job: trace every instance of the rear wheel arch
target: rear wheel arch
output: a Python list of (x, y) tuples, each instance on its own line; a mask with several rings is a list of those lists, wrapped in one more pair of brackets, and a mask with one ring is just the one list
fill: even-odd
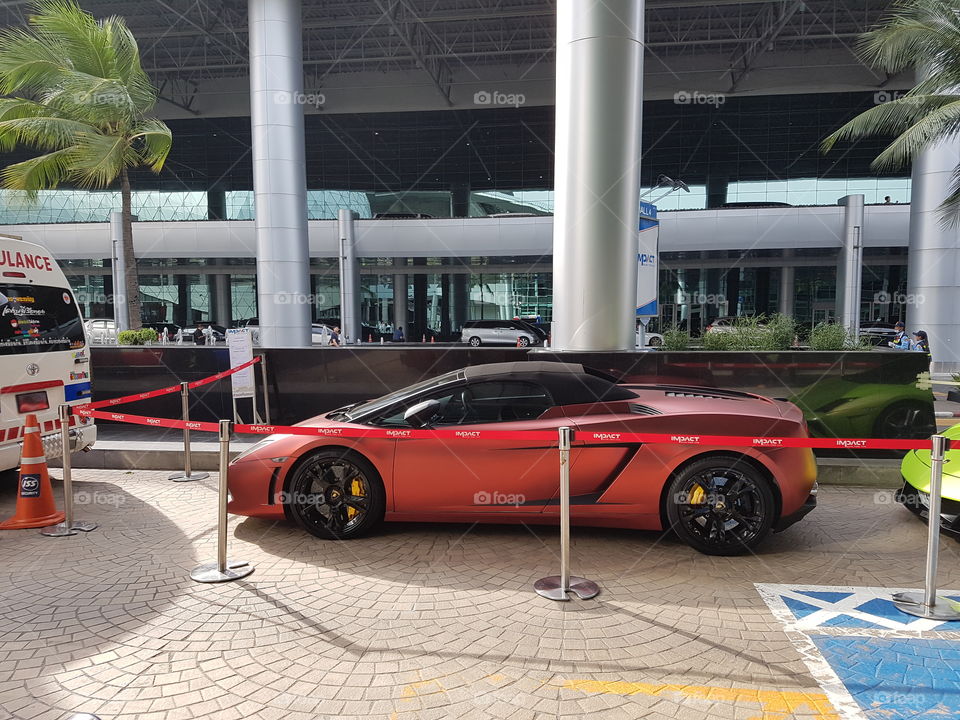
[(667, 497), (671, 483), (678, 476), (688, 467), (694, 463), (706, 459), (727, 459), (737, 462), (743, 462), (759, 472), (769, 483), (775, 502), (775, 510), (774, 525), (779, 520), (782, 514), (782, 494), (778, 483), (772, 471), (767, 466), (757, 459), (747, 454), (740, 454), (729, 451), (709, 451), (689, 457), (675, 467), (667, 477), (663, 485), (659, 502), (659, 509), (661, 524), (664, 531), (670, 527), (667, 515)]

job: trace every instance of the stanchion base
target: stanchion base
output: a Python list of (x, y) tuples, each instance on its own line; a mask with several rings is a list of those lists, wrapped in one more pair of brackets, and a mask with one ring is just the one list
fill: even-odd
[(75, 535), (78, 531), (83, 532), (90, 532), (98, 527), (98, 524), (89, 521), (75, 520), (68, 526), (65, 522), (55, 525), (45, 527), (41, 531), (41, 535), (52, 537), (62, 537)]
[(189, 475), (184, 472), (178, 472), (169, 476), (169, 480), (176, 482), (186, 482), (206, 479), (209, 477), (209, 473), (203, 472), (191, 472)]
[(191, 577), (194, 581), (204, 583), (216, 583), (232, 581), (243, 578), (251, 574), (254, 570), (254, 566), (250, 565), (247, 561), (232, 561), (228, 560), (226, 564), (226, 571), (221, 573), (217, 562), (208, 563), (199, 566), (191, 572)]
[(541, 596), (556, 601), (569, 601), (568, 592), (573, 592), (581, 599), (590, 599), (599, 594), (600, 588), (595, 582), (579, 577), (573, 576), (569, 577), (569, 585), (567, 589), (563, 589), (560, 576), (550, 576), (538, 580), (534, 585), (535, 592)]
[(902, 612), (922, 618), (946, 621), (955, 621), (960, 620), (960, 604), (942, 596), (936, 596), (934, 606), (928, 606), (924, 604), (925, 597), (923, 593), (915, 592), (905, 592), (893, 594), (893, 602), (896, 608)]

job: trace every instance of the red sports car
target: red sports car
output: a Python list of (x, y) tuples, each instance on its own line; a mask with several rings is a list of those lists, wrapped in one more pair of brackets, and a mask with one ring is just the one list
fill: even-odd
[(484, 439), (468, 441), (395, 437), (337, 438), (338, 429), (454, 428), (468, 438), (476, 430), (553, 430), (565, 425), (574, 429), (571, 459), (572, 520), (577, 524), (652, 530), (671, 528), (692, 547), (709, 554), (737, 554), (755, 546), (772, 530), (781, 531), (809, 513), (816, 505), (816, 465), (810, 449), (774, 447), (733, 447), (586, 441), (587, 433), (664, 433), (688, 435), (717, 434), (801, 438), (808, 435), (800, 409), (790, 403), (734, 391), (666, 385), (620, 385), (612, 377), (576, 364), (549, 362), (517, 362), (474, 366), (446, 374), (369, 401), (337, 409), (300, 424), (330, 430), (328, 436), (271, 435), (247, 450), (230, 463), (230, 512), (261, 518), (293, 520), (317, 537), (343, 539), (361, 536), (383, 520), (557, 524), (559, 465), (556, 443)]

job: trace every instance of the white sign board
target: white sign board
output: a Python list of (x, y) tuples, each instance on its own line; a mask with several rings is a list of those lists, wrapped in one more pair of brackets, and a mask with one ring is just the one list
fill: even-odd
[[(226, 340), (229, 353), (230, 367), (233, 368), (253, 360), (253, 343), (251, 335), (247, 328), (226, 329)], [(232, 394), (234, 398), (253, 398), (255, 393), (255, 381), (254, 366), (252, 365), (231, 375)]]
[(658, 316), (659, 312), (658, 304), (659, 278), (657, 255), (658, 255), (659, 225), (656, 206), (650, 203), (640, 202), (640, 215), (636, 312), (636, 316), (645, 323), (647, 319)]

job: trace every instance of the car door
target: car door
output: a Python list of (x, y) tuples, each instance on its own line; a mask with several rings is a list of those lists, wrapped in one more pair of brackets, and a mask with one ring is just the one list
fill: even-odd
[[(461, 437), (451, 440), (400, 438), (397, 442), (394, 469), (394, 503), (396, 512), (426, 517), (432, 514), (465, 517), (490, 514), (540, 513), (556, 492), (558, 471), (556, 447), (541, 441), (524, 442), (521, 435), (515, 439), (490, 439), (483, 436), (483, 430), (516, 431), (554, 429), (569, 421), (559, 412), (554, 412), (552, 399), (544, 388), (532, 381), (488, 380), (445, 389), (432, 396), (442, 404), (429, 426), (438, 429), (455, 429)], [(396, 427), (406, 408), (401, 408), (383, 424)], [(555, 419), (539, 420), (544, 415), (554, 415)]]

